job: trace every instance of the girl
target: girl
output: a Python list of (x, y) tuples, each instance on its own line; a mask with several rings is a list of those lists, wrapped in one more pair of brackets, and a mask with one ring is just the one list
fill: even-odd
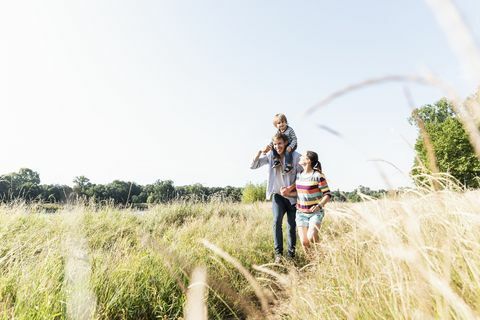
[(289, 187), (282, 188), (281, 193), (284, 196), (297, 196), (297, 201), (296, 224), (298, 229), (298, 233), (305, 252), (312, 242), (318, 242), (319, 238), (318, 231), (324, 216), (324, 207), (331, 197), (331, 193), (324, 175), (323, 175), (317, 153), (310, 151), (306, 151), (300, 158), (299, 164), (303, 167), (303, 171), (297, 175), (295, 184)]

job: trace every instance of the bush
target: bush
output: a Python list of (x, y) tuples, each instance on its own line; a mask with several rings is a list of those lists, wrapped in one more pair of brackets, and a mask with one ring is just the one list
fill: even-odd
[(258, 184), (248, 183), (244, 188), (242, 194), (242, 202), (245, 203), (253, 203), (259, 201), (265, 201), (266, 199), (266, 183)]

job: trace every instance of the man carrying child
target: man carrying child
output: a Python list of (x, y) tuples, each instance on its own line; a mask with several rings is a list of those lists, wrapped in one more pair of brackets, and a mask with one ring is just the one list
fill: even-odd
[[(275, 161), (275, 156), (273, 152), (267, 152), (273, 150), (270, 146), (258, 151), (251, 165), (251, 169), (257, 169), (268, 164), (269, 169), (266, 194), (267, 198), (272, 200), (273, 223), (274, 246), (275, 254), (275, 262), (280, 264), (283, 253), (283, 242), (282, 223), (285, 212), (287, 215), (287, 243), (288, 247), (287, 258), (295, 258), (296, 232), (296, 225), (295, 221), (296, 209), (296, 197), (283, 197), (280, 192), (282, 187), (288, 187), (295, 183), (296, 175), (301, 169), (299, 169), (299, 162), (300, 154), (292, 150), (291, 155), (292, 156), (291, 169), (285, 172), (286, 159), (285, 155), (289, 141), (287, 136), (279, 131), (272, 140), (274, 149), (278, 155), (280, 163), (278, 166), (274, 165)], [(262, 156), (260, 155), (268, 153)]]

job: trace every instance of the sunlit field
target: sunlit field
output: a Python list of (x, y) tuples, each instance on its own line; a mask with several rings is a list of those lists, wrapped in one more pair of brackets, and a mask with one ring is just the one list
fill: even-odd
[[(213, 319), (276, 318), (299, 319), (382, 319), (475, 318), (480, 316), (480, 191), (471, 191), (463, 193), (445, 191), (423, 194), (410, 192), (390, 199), (372, 200), (354, 204), (330, 203), (321, 231), (321, 241), (306, 255), (298, 245), (299, 254), (295, 262), (285, 260), (282, 265), (272, 265), (271, 215), (269, 203), (252, 205), (220, 203), (202, 204), (174, 204), (153, 207), (145, 211), (78, 206), (68, 207), (57, 213), (45, 213), (24, 205), (4, 206), (0, 208), (0, 312), (2, 319), (62, 319), (66, 318), (97, 319), (168, 319), (185, 318), (186, 305), (198, 305)], [(194, 283), (190, 280), (193, 270), (198, 267), (206, 269), (206, 279)], [(187, 294), (194, 286), (204, 286), (206, 299)]]

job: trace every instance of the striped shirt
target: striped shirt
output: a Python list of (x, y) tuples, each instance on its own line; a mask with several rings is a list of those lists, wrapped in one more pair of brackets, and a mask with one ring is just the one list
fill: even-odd
[(331, 193), (324, 175), (315, 170), (313, 173), (309, 174), (301, 173), (297, 174), (296, 182), (297, 198), (297, 209), (302, 212), (309, 212), (310, 209), (319, 203), (323, 196), (327, 195), (331, 196)]

